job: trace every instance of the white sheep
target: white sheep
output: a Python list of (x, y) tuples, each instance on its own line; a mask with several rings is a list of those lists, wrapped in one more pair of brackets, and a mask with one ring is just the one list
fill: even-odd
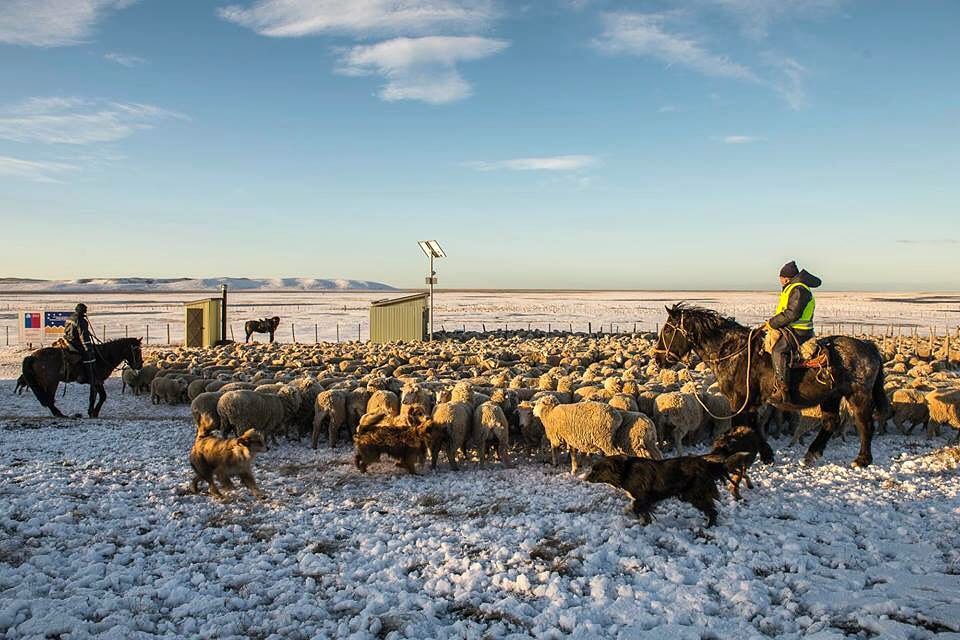
[(470, 440), (478, 450), (479, 464), (482, 469), (485, 465), (488, 445), (494, 438), (497, 442), (499, 456), (502, 464), (506, 467), (511, 466), (508, 455), (509, 439), (509, 426), (504, 412), (500, 406), (492, 401), (487, 401), (478, 406), (473, 412), (473, 426)]
[(444, 444), (451, 469), (455, 470), (459, 469), (456, 459), (457, 452), (463, 450), (466, 455), (465, 446), (470, 429), (473, 411), (472, 405), (466, 402), (444, 402), (436, 405), (432, 417), (434, 425), (441, 428), (437, 431), (443, 434), (442, 441), (431, 442), (431, 467), (435, 469), (440, 446)]
[(346, 424), (347, 413), (346, 408), (349, 392), (341, 389), (331, 389), (320, 392), (315, 398), (315, 402), (311, 441), (312, 448), (317, 449), (320, 435), (326, 424), (328, 437), (328, 444), (333, 449), (336, 445), (339, 432)]
[(187, 384), (178, 378), (162, 377), (156, 377), (151, 384), (151, 402), (154, 404), (160, 404), (162, 400), (168, 404), (176, 404), (186, 402), (187, 398)]
[(645, 414), (633, 411), (620, 411), (623, 419), (615, 434), (614, 442), (615, 446), (629, 456), (647, 458), (659, 460), (663, 457), (658, 445), (657, 429), (653, 421)]
[(299, 398), (294, 398), (292, 393), (283, 395), (256, 392), (251, 390), (235, 390), (223, 393), (218, 402), (217, 409), (221, 423), (221, 428), (224, 433), (232, 431), (239, 434), (250, 428), (256, 429), (276, 442), (276, 433), (293, 417), (299, 404)]
[(680, 392), (667, 392), (657, 396), (654, 402), (653, 418), (657, 426), (660, 440), (665, 440), (668, 434), (672, 435), (678, 457), (683, 455), (682, 439), (687, 435), (695, 432), (702, 422), (703, 412), (696, 398), (691, 394)]
[(212, 392), (205, 392), (195, 397), (191, 403), (191, 411), (198, 433), (212, 429), (221, 431), (221, 424), (219, 414), (217, 408), (219, 400), (223, 393), (218, 391)]
[(588, 454), (600, 452), (607, 456), (624, 455), (624, 451), (615, 444), (614, 439), (616, 432), (623, 420), (622, 413), (605, 403), (589, 401), (566, 405), (562, 405), (552, 396), (540, 398), (534, 406), (533, 413), (542, 421), (547, 439), (551, 445), (553, 465), (558, 465), (557, 454), (561, 445), (566, 445), (571, 451), (571, 472), (576, 473), (578, 465), (577, 453)]

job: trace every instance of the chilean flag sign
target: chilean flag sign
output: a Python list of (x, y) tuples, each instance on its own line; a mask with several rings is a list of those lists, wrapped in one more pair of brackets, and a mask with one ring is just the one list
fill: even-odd
[(32, 309), (19, 311), (20, 344), (49, 344), (64, 335), (64, 325), (71, 312), (67, 311), (53, 311)]

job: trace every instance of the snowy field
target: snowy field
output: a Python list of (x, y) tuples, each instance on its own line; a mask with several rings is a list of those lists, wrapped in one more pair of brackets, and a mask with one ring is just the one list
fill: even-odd
[[(521, 328), (585, 331), (610, 331), (655, 330), (664, 317), (663, 305), (685, 300), (721, 311), (745, 323), (758, 324), (771, 315), (777, 301), (776, 291), (760, 292), (439, 292), (436, 297), (435, 320), (437, 330)], [(89, 305), (94, 328), (101, 338), (149, 337), (149, 344), (168, 343), (183, 343), (184, 301), (219, 295), (213, 290), (205, 296), (198, 293), (166, 293), (52, 294), (0, 293), (0, 344), (17, 344), (16, 312), (21, 309), (69, 310), (81, 299)], [(406, 295), (410, 292), (248, 292), (230, 293), (229, 335), (242, 341), (244, 320), (278, 315), (283, 319), (276, 338), (282, 342), (301, 342), (365, 339), (369, 337), (368, 317), (370, 301)], [(945, 330), (955, 331), (960, 323), (960, 294), (818, 292), (817, 318), (823, 332), (882, 332), (888, 327), (900, 327), (905, 334), (915, 330), (925, 335), (933, 328), (941, 336)]]
[[(564, 638), (737, 639), (762, 638), (960, 638), (960, 454), (943, 439), (887, 435), (874, 441), (875, 465), (864, 471), (848, 468), (856, 444), (831, 443), (820, 466), (810, 469), (798, 464), (805, 448), (774, 440), (778, 463), (751, 473), (756, 485), (739, 504), (722, 494), (718, 526), (706, 530), (700, 513), (676, 500), (663, 503), (653, 524), (644, 528), (624, 513), (627, 497), (608, 486), (592, 485), (530, 458), (513, 469), (467, 467), (457, 474), (445, 467), (411, 478), (386, 461), (359, 475), (348, 448), (315, 452), (304, 444), (285, 443), (257, 458), (257, 477), (268, 498), (260, 503), (238, 488), (226, 504), (186, 493), (193, 429), (186, 406), (152, 406), (147, 397), (122, 396), (114, 378), (102, 419), (73, 421), (48, 418), (32, 397), (9, 395), (23, 349), (0, 348), (0, 440), (0, 638), (19, 638)], [(68, 413), (83, 411), (87, 396), (72, 385), (61, 405)]]

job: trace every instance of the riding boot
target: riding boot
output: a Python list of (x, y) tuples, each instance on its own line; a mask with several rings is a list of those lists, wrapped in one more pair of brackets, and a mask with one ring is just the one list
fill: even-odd
[(790, 395), (790, 378), (789, 353), (784, 352), (774, 354), (773, 361), (774, 370), (776, 381), (774, 392), (771, 401), (774, 404), (789, 404), (791, 400)]

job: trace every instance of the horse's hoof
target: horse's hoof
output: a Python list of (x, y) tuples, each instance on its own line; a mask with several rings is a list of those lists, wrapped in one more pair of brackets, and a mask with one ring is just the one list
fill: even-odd
[(869, 466), (872, 464), (872, 460), (858, 457), (851, 463), (851, 467), (856, 468), (864, 468)]
[(73, 419), (80, 419), (83, 417), (82, 414), (78, 413), (76, 413), (71, 416), (69, 416)]
[(811, 466), (815, 465), (822, 455), (813, 452), (809, 452), (804, 456), (803, 463), (806, 466)]

